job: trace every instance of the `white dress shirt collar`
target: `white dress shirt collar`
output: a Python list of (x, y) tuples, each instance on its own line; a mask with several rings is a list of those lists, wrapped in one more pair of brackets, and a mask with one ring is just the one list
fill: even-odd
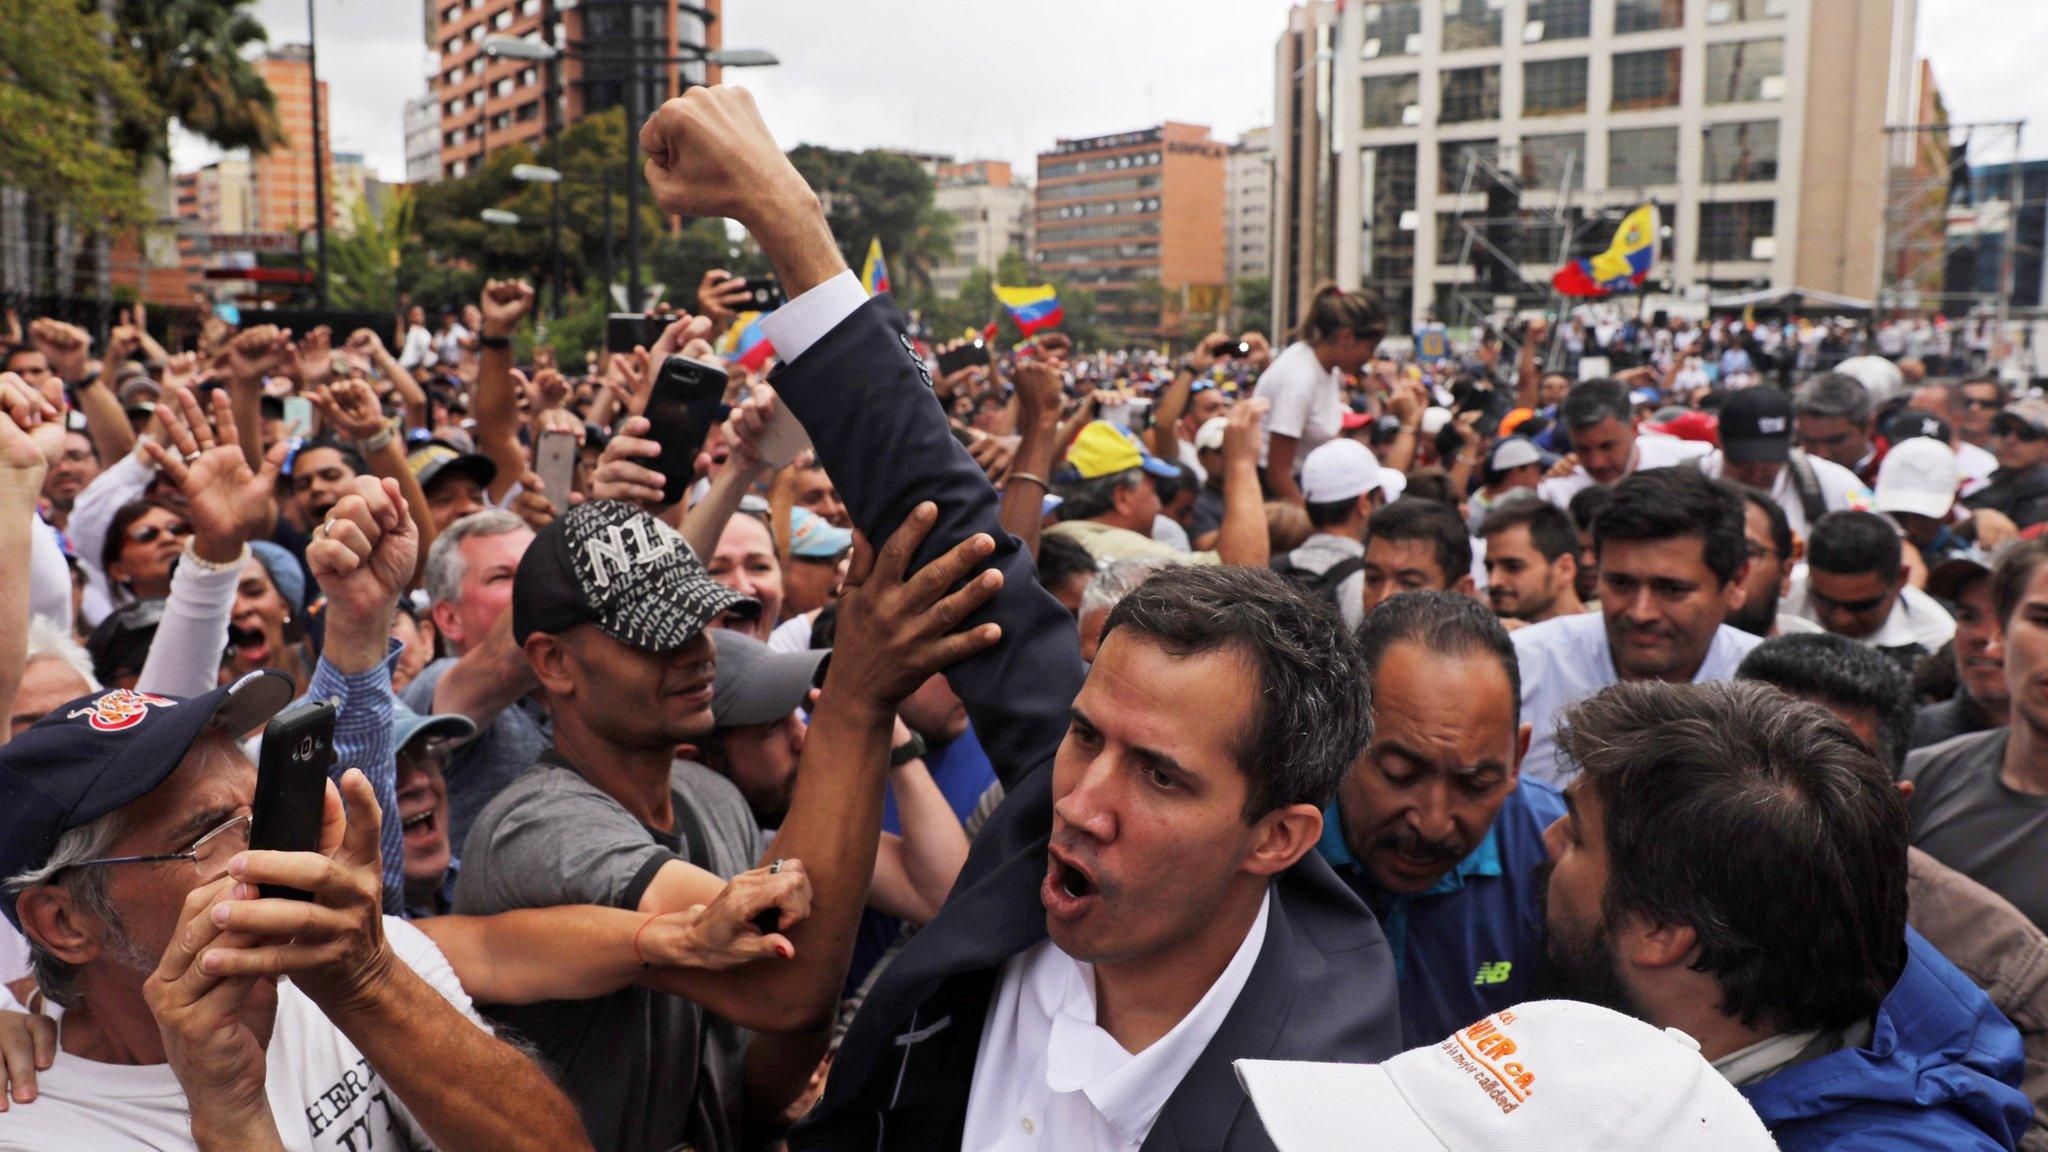
[(1166, 1102), (1215, 1035), (1244, 988), (1260, 954), (1268, 925), (1271, 891), (1263, 897), (1256, 918), (1227, 966), (1192, 1010), (1165, 1035), (1136, 1055), (1128, 1053), (1109, 1032), (1097, 1026), (1093, 968), (1052, 947), (1026, 977), (1053, 1020), (1047, 1044), (1047, 1085), (1054, 1093), (1081, 1092), (1122, 1139), (1135, 1146), (1143, 1143)]

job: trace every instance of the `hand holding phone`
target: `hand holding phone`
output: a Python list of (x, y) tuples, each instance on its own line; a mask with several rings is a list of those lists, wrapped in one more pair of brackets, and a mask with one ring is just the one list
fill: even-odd
[[(323, 818), (328, 771), (334, 760), (333, 737), (338, 707), (331, 701), (308, 701), (272, 719), (265, 727), (259, 757), (249, 844), (252, 851), (317, 852)], [(311, 900), (309, 892), (265, 884), (260, 887), (262, 897)]]
[(541, 432), (535, 448), (535, 472), (540, 477), (557, 516), (566, 513), (568, 498), (573, 485), (574, 467), (578, 451), (577, 438), (573, 432), (559, 430), (550, 430)]
[(648, 465), (664, 477), (663, 501), (671, 504), (681, 500), (695, 477), (695, 460), (712, 426), (716, 423), (729, 380), (723, 367), (682, 356), (671, 356), (660, 366), (644, 412), (651, 426), (647, 437), (661, 444), (661, 454)]

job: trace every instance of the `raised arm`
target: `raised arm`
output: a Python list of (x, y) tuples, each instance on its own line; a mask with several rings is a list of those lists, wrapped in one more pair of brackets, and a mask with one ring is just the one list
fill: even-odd
[(1241, 402), (1229, 413), (1223, 448), (1225, 513), (1217, 535), (1216, 550), (1221, 563), (1257, 567), (1267, 566), (1270, 559), (1270, 541), (1257, 472), (1257, 436), (1266, 412), (1266, 400), (1255, 398)]
[(1187, 408), (1195, 379), (1209, 372), (1222, 349), (1233, 341), (1225, 332), (1213, 332), (1202, 340), (1177, 366), (1174, 378), (1159, 398), (1154, 410), (1153, 424), (1146, 434), (1152, 453), (1164, 460), (1177, 462), (1179, 458), (1179, 440), (1178, 423)]
[(512, 377), (513, 355), (509, 339), (533, 305), (534, 290), (523, 281), (491, 281), (486, 284), (480, 299), (481, 322), (479, 367), (473, 402), (478, 450), (496, 465), (496, 474), (488, 493), (493, 503), (501, 502), (528, 471), (526, 450), (518, 438), (518, 389)]
[(367, 357), (398, 394), (406, 410), (406, 422), (409, 427), (427, 428), (431, 425), (428, 398), (414, 375), (401, 364), (371, 329), (361, 327), (352, 334), (346, 346), (350, 350)]
[(404, 441), (387, 420), (373, 388), (364, 380), (344, 379), (308, 393), (325, 426), (332, 429), (341, 437), (352, 441), (376, 477), (396, 480), (412, 521), (420, 532), (417, 564), (407, 586), (416, 587), (423, 581), (426, 556), (435, 536), (433, 515), (422, 489), (407, 460)]
[(253, 471), (262, 467), (264, 448), (261, 435), (261, 401), (264, 378), (282, 364), (291, 348), (289, 331), (270, 325), (259, 325), (236, 334), (227, 344), (227, 363), (235, 424), (246, 461)]
[[(118, 367), (112, 348), (100, 374), (91, 373), (88, 363), (89, 337), (83, 328), (41, 317), (30, 324), (29, 337), (36, 348), (43, 352), (53, 371), (72, 388), (86, 420), (89, 434), (102, 461), (116, 459), (132, 450), (136, 439), (133, 430), (106, 374)], [(118, 328), (126, 345), (132, 349), (137, 343), (132, 333)]]
[[(30, 552), (34, 518), (48, 459), (27, 430), (56, 416), (55, 406), (29, 388), (16, 374), (0, 374), (0, 553), (25, 561)], [(0, 582), (0, 704), (10, 712), (25, 666), (30, 607), (30, 580), (19, 576)], [(0, 730), (0, 743), (10, 734)]]
[(1044, 518), (1043, 507), (1060, 440), (1060, 417), (1063, 409), (1064, 383), (1060, 371), (1039, 359), (1019, 363), (1013, 377), (1019, 409), (1019, 445), (1000, 502), (1000, 525), (1017, 540), (1035, 558)]

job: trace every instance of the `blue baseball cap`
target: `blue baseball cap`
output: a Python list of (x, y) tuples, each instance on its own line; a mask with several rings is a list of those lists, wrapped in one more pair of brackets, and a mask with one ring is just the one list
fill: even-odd
[[(239, 738), (272, 718), (292, 701), (296, 691), (291, 677), (271, 669), (247, 674), (232, 684), (195, 697), (178, 698), (117, 688), (82, 697), (58, 708), (0, 748), (0, 879), (45, 865), (64, 834), (138, 800), (165, 782), (205, 732), (216, 729)], [(0, 909), (18, 931), (20, 924), (13, 893), (0, 900)]]
[(393, 700), (393, 749), (402, 750), (417, 737), (424, 735), (439, 735), (457, 741), (466, 739), (476, 733), (476, 725), (469, 717), (457, 713), (437, 714), (420, 714), (400, 701)]
[(791, 557), (809, 560), (828, 561), (835, 560), (851, 548), (853, 539), (851, 530), (838, 527), (807, 509), (793, 508), (790, 514), (789, 542)]

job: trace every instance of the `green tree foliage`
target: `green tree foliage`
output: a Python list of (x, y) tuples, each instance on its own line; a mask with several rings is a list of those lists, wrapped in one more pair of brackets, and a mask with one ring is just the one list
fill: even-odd
[(114, 36), (109, 23), (74, 0), (0, 0), (0, 143), (0, 179), (48, 207), (61, 208), (75, 220), (119, 226), (144, 224), (150, 216), (137, 182), (138, 158), (104, 136), (99, 118), (102, 105), (117, 122), (138, 122), (162, 116), (134, 72), (106, 48)]
[(1232, 303), (1235, 332), (1255, 330), (1270, 336), (1271, 282), (1267, 277), (1246, 277), (1238, 280), (1234, 286)]
[(408, 189), (398, 188), (389, 193), (381, 214), (372, 210), (366, 197), (355, 202), (352, 214), (353, 234), (346, 236), (331, 235), (329, 249), (330, 301), (336, 308), (396, 310), (398, 299), (398, 277), (401, 253), (413, 234), (413, 197)]
[(790, 160), (826, 204), (829, 221), (850, 266), (859, 269), (872, 240), (879, 236), (891, 275), (894, 295), (918, 303), (930, 295), (932, 269), (952, 255), (951, 234), (956, 221), (933, 204), (935, 185), (914, 158), (885, 150), (854, 152), (802, 144), (789, 152)]
[(133, 152), (169, 159), (168, 114), (189, 131), (222, 148), (264, 152), (286, 142), (270, 88), (245, 53), (266, 41), (266, 30), (249, 8), (254, 0), (120, 0), (120, 41), (145, 90), (163, 113), (122, 119), (124, 141)]

